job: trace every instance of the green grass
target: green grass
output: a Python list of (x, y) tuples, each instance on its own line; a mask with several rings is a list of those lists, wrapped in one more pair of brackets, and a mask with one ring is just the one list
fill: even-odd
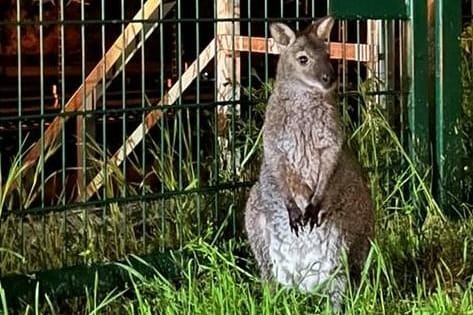
[[(126, 302), (124, 307), (128, 314), (299, 314), (331, 314), (326, 298), (317, 294), (306, 295), (260, 282), (255, 276), (252, 268), (248, 268), (246, 263), (233, 255), (236, 245), (230, 242), (218, 249), (206, 243), (197, 242), (188, 246), (208, 258), (205, 263), (190, 260), (185, 264), (183, 274), (185, 280), (178, 286), (169, 282), (158, 275), (152, 280), (140, 279), (139, 275), (130, 274), (134, 282), (134, 293), (137, 298)], [(455, 281), (451, 277), (451, 271), (447, 265), (441, 264), (435, 265), (428, 275), (421, 272), (411, 279), (406, 279), (396, 272), (396, 253), (388, 252), (382, 244), (375, 244), (368, 259), (360, 287), (350, 289), (345, 298), (346, 310), (347, 314), (371, 314), (375, 313), (394, 314), (408, 313), (421, 314), (468, 314), (473, 312), (470, 289), (472, 285), (471, 281), (464, 283)], [(427, 278), (434, 275), (433, 281)]]
[[(199, 239), (187, 244), (186, 249), (195, 254), (195, 258), (183, 262), (176, 260), (182, 271), (182, 281), (171, 282), (163, 277), (156, 270), (154, 278), (146, 278), (126, 265), (121, 266), (130, 273), (129, 289), (125, 292), (111, 292), (105, 296), (89, 290), (82, 314), (293, 314), (331, 314), (326, 298), (319, 294), (307, 295), (275, 286), (269, 283), (262, 283), (257, 277), (252, 260), (243, 258), (234, 254), (248, 250), (240, 242), (228, 241), (217, 246)], [(380, 236), (370, 252), (359, 288), (350, 288), (345, 297), (346, 314), (473, 314), (473, 304), (471, 292), (473, 283), (471, 276), (473, 263), (469, 246), (473, 224), (471, 220), (461, 223), (443, 223), (427, 231), (415, 250), (411, 251), (403, 236), (403, 223), (401, 218), (392, 218), (394, 224)], [(40, 306), (39, 313), (34, 311), (39, 305), (31, 305), (27, 314), (58, 313), (52, 303)], [(439, 228), (446, 229), (440, 235)], [(454, 236), (457, 241), (450, 239)]]

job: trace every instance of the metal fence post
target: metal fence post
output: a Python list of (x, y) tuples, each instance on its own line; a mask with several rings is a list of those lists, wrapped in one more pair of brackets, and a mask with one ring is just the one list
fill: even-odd
[(435, 177), (435, 190), (436, 196), (446, 213), (454, 216), (455, 204), (454, 200), (459, 191), (460, 170), (459, 166), (460, 138), (457, 131), (457, 122), (461, 112), (461, 104), (462, 96), (461, 87), (460, 64), (461, 59), (459, 43), (459, 38), (461, 31), (461, 0), (436, 0), (436, 39), (435, 43), (436, 53), (436, 68), (435, 85), (436, 91), (435, 128), (436, 132), (434, 173)]
[(408, 118), (410, 135), (409, 138), (409, 148), (411, 157), (416, 157), (416, 160), (420, 161), (429, 165), (431, 160), (431, 143), (429, 123), (428, 81), (428, 39), (427, 16), (427, 0), (411, 0), (409, 8), (408, 47), (409, 54), (408, 61), (408, 75), (410, 82), (410, 93), (408, 101)]

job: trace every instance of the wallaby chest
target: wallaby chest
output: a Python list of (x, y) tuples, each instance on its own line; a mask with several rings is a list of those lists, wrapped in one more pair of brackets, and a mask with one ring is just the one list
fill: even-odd
[(286, 99), (285, 118), (279, 121), (280, 125), (275, 143), (278, 151), (282, 153), (287, 164), (297, 174), (311, 187), (317, 182), (321, 169), (321, 163), (322, 156), (328, 152), (334, 151), (338, 152), (337, 148), (341, 146), (341, 132), (337, 122), (336, 114), (334, 113), (331, 105), (327, 103), (322, 99), (314, 96), (310, 97), (294, 97)]

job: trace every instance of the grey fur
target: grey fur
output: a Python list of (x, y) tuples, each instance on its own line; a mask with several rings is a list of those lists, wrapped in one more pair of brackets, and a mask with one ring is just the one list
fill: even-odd
[(360, 271), (370, 246), (370, 240), (373, 236), (374, 216), (370, 194), (359, 164), (344, 142), (344, 137), (338, 114), (338, 105), (336, 92), (336, 77), (329, 60), (325, 43), (333, 24), (333, 18), (327, 17), (319, 20), (297, 35), (286, 25), (279, 23), (270, 27), (273, 37), (282, 48), (273, 92), (269, 100), (263, 131), (264, 157), (258, 181), (251, 190), (245, 212), (245, 225), (251, 248), (259, 266), (263, 278), (276, 280), (284, 285), (309, 291), (335, 277), (328, 289), (335, 308), (339, 307), (346, 283), (344, 275), (336, 272), (341, 266), (341, 255), (346, 252), (351, 270), (356, 274)]

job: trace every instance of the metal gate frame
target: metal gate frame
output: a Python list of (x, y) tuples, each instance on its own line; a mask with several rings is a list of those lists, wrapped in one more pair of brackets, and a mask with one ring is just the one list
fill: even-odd
[[(337, 18), (348, 19), (376, 19), (389, 20), (396, 19), (405, 20), (408, 28), (408, 77), (410, 88), (408, 104), (409, 144), (410, 157), (432, 166), (433, 188), (435, 196), (440, 206), (448, 215), (455, 216), (459, 189), (459, 179), (462, 173), (458, 157), (460, 138), (457, 130), (459, 118), (461, 114), (460, 53), (460, 48), (458, 42), (461, 31), (461, 0), (395, 0), (385, 1), (382, 5), (376, 0), (347, 1), (343, 0), (329, 0), (329, 12)], [(429, 46), (429, 30), (434, 26), (435, 46)], [(429, 64), (429, 55), (435, 55), (435, 64)], [(434, 82), (429, 82), (429, 74), (435, 72)]]

